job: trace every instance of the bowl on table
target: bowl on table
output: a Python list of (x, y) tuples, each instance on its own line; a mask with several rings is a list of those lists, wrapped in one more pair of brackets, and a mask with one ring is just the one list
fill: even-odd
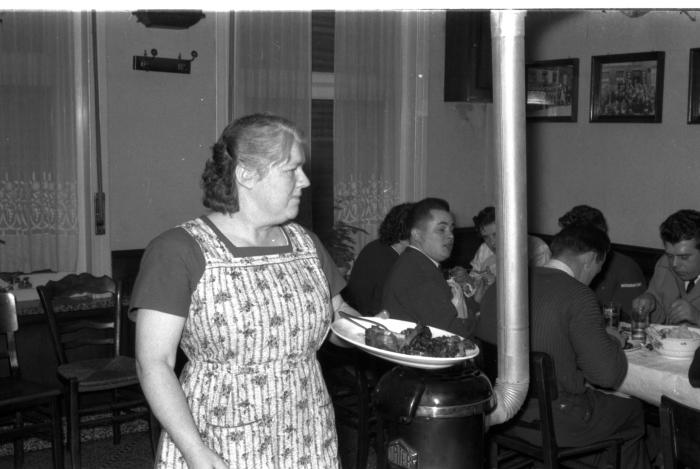
[(675, 358), (688, 359), (693, 357), (696, 350), (700, 345), (700, 329), (683, 325), (665, 325), (651, 324), (647, 330), (648, 337), (657, 352), (669, 358)]

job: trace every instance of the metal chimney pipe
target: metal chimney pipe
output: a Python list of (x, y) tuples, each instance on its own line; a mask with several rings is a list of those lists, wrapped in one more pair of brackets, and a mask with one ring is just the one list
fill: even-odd
[(529, 327), (528, 310), (526, 148), (525, 109), (524, 25), (525, 11), (495, 10), (491, 12), (491, 24), (496, 163), (496, 221), (498, 229), (497, 245), (498, 295), (497, 299), (498, 319), (497, 323), (498, 375), (494, 389), (497, 406), (487, 417), (487, 425), (501, 424), (515, 415), (525, 400), (529, 383)]

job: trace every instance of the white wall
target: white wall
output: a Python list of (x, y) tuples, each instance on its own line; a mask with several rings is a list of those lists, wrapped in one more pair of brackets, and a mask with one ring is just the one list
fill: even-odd
[[(103, 123), (103, 135), (106, 139), (109, 164), (110, 209), (107, 220), (110, 233), (112, 250), (143, 248), (155, 236), (166, 229), (203, 213), (199, 180), (206, 158), (221, 129), (216, 128), (216, 99), (215, 14), (209, 14), (188, 30), (147, 28), (128, 12), (107, 12), (105, 21), (106, 77), (106, 119)], [(157, 49), (159, 57), (177, 58), (179, 53), (188, 60), (193, 49), (199, 54), (192, 64), (191, 74), (137, 71), (132, 69), (132, 57), (153, 49)]]
[(493, 107), (491, 103), (457, 103), (444, 101), (445, 14), (441, 13), (431, 16), (428, 137), (428, 172), (426, 178), (427, 196), (441, 197), (449, 201), (458, 226), (471, 226), (473, 216), (484, 206), (494, 204), (493, 181), (493, 158), (492, 131)]
[[(608, 219), (612, 241), (660, 248), (658, 225), (671, 213), (681, 208), (700, 208), (700, 126), (686, 124), (689, 59), (689, 49), (700, 46), (700, 26), (678, 11), (655, 11), (638, 18), (629, 18), (618, 12), (589, 11), (561, 13), (529, 13), (526, 22), (526, 48), (529, 61), (578, 57), (580, 61), (579, 110), (577, 123), (528, 123), (528, 135), (531, 207), (536, 207), (531, 214), (531, 230), (551, 233), (557, 231), (556, 219), (573, 205), (584, 203), (600, 208)], [(665, 67), (662, 122), (654, 124), (608, 123), (588, 123), (591, 57), (597, 55), (641, 52), (665, 51)]]
[[(576, 204), (589, 204), (602, 210), (609, 221), (611, 238), (616, 242), (659, 248), (658, 226), (665, 217), (680, 208), (700, 208), (700, 125), (686, 125), (689, 49), (700, 46), (700, 27), (679, 11), (654, 11), (637, 18), (630, 18), (618, 12), (580, 11), (529, 12), (526, 18), (526, 61), (576, 58), (580, 60), (578, 121), (574, 123), (527, 123), (528, 193), (529, 230), (555, 234), (559, 216)], [(457, 216), (458, 226), (471, 225), (471, 217), (482, 207), (494, 201), (492, 104), (443, 103), (444, 19), (433, 21), (431, 45), (428, 194), (448, 198)], [(663, 102), (663, 122), (656, 124), (606, 123), (588, 123), (591, 56), (663, 50), (666, 54)], [(690, 15), (700, 17), (697, 10)]]
[[(528, 123), (529, 230), (554, 234), (558, 217), (575, 204), (586, 203), (600, 208), (609, 220), (612, 241), (658, 247), (658, 223), (678, 208), (699, 207), (700, 125), (686, 125), (688, 65), (689, 48), (700, 47), (700, 25), (679, 12), (651, 12), (639, 18), (629, 18), (617, 12), (576, 12), (530, 12), (526, 19), (526, 52), (528, 61), (578, 57), (580, 61), (579, 108), (578, 123)], [(127, 12), (109, 13), (106, 22), (107, 95), (105, 131), (108, 145), (111, 207), (108, 220), (113, 250), (143, 248), (157, 233), (203, 212), (198, 182), (209, 148), (220, 132), (216, 123), (216, 83), (217, 65), (214, 52), (217, 45), (213, 13), (191, 28), (180, 31), (146, 28)], [(471, 225), (471, 218), (481, 207), (493, 203), (493, 105), (443, 102), (444, 56), (444, 13), (431, 14), (430, 45), (427, 194), (449, 200), (460, 226)], [(662, 124), (588, 123), (590, 67), (591, 55), (653, 51), (666, 51), (666, 61)], [(132, 56), (156, 47), (162, 57), (188, 56), (193, 49), (199, 53), (190, 75), (134, 71), (131, 67)]]

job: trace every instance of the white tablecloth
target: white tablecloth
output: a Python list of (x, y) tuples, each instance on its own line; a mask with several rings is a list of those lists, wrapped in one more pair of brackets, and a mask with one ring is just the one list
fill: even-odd
[(688, 372), (692, 359), (675, 359), (666, 357), (653, 350), (643, 347), (638, 350), (627, 352), (629, 366), (627, 375), (618, 391), (636, 397), (655, 405), (660, 405), (661, 395), (666, 395), (678, 401), (696, 409), (700, 409), (700, 388), (694, 388), (689, 384)]

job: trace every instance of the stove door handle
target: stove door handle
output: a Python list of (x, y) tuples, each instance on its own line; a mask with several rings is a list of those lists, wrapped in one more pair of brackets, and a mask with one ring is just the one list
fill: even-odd
[(422, 382), (420, 382), (416, 389), (414, 394), (409, 404), (408, 415), (406, 416), (401, 416), (398, 420), (402, 423), (408, 424), (412, 421), (415, 416), (418, 406), (421, 400), (423, 394), (425, 390), (425, 384)]

